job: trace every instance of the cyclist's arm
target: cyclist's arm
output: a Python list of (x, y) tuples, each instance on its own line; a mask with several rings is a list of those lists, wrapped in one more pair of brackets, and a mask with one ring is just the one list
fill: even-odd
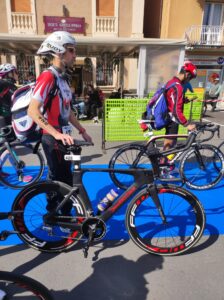
[(174, 100), (173, 113), (173, 114), (178, 123), (184, 126), (187, 126), (188, 122), (186, 118), (183, 113), (183, 104), (184, 106), (183, 92), (182, 87), (179, 85), (175, 85), (172, 89), (171, 94), (172, 92), (171, 98), (172, 96)]
[(75, 116), (72, 112), (73, 111), (71, 111), (69, 119), (69, 122), (78, 130), (79, 134), (81, 134), (85, 141), (91, 142), (92, 144), (92, 139), (87, 133), (85, 128), (83, 128)]

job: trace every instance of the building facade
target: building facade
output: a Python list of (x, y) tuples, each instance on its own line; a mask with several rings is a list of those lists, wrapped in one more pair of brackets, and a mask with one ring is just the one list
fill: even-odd
[(47, 35), (56, 30), (68, 30), (77, 38), (77, 61), (74, 69), (73, 84), (76, 89), (82, 92), (86, 84), (92, 83), (101, 87), (108, 92), (120, 86), (125, 89), (143, 96), (167, 80), (173, 75), (186, 58), (195, 62), (199, 70), (199, 78), (193, 83), (195, 87), (206, 87), (210, 72), (217, 71), (223, 79), (223, 48), (224, 44), (223, 29), (224, 1), (186, 0), (187, 1), (173, 0), (58, 0), (53, 1), (49, 0), (0, 0), (0, 63), (9, 62), (16, 64), (18, 68), (20, 84), (24, 82), (29, 74), (33, 73), (37, 76), (49, 63), (35, 55), (38, 48)]

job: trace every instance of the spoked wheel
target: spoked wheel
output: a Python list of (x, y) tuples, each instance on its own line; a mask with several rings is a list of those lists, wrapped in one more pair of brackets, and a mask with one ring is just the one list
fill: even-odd
[(188, 187), (195, 189), (203, 190), (208, 189), (213, 187), (222, 179), (224, 167), (224, 159), (223, 155), (218, 148), (212, 145), (200, 145), (200, 147), (194, 148), (184, 154), (183, 158), (180, 163), (180, 174), (182, 178)]
[(29, 186), (40, 179), (43, 174), (44, 170), (44, 159), (42, 154), (38, 150), (35, 154), (32, 145), (17, 143), (12, 143), (11, 148), (13, 155), (8, 151), (6, 147), (3, 147), (0, 152), (1, 163), (0, 176), (0, 181), (5, 185), (11, 188), (16, 189), (20, 189), (26, 187), (24, 186)]
[[(48, 213), (46, 209), (47, 203), (47, 197), (54, 197), (61, 201), (63, 200), (66, 195), (71, 191), (71, 187), (63, 183), (43, 182), (41, 183), (37, 183), (32, 186), (21, 191), (16, 198), (13, 204), (13, 210), (22, 210), (23, 212), (15, 216), (13, 223), (15, 230), (19, 232), (18, 234), (23, 241), (30, 246), (38, 250), (45, 252), (60, 252), (71, 247), (77, 243), (82, 236), (81, 231), (73, 231), (67, 228), (63, 228), (57, 225), (49, 225), (44, 222), (44, 217)], [(81, 223), (86, 215), (86, 208), (79, 197), (72, 196), (72, 205), (71, 216), (74, 222)]]
[[(147, 168), (147, 169), (151, 168), (151, 163), (149, 158), (145, 152), (145, 148), (143, 146), (139, 145), (135, 144), (137, 145), (130, 145), (126, 147), (124, 147), (115, 152), (111, 159), (109, 163), (109, 168), (116, 170), (117, 169), (143, 168)], [(122, 189), (126, 189), (133, 183), (134, 179), (132, 175), (109, 172), (110, 176), (115, 185), (121, 188)]]
[(8, 300), (19, 299), (36, 299), (49, 300), (53, 300), (53, 297), (50, 292), (44, 285), (37, 281), (33, 279), (26, 276), (20, 275), (15, 274), (10, 272), (0, 271), (0, 299)]
[(172, 185), (158, 185), (157, 188), (158, 194), (166, 219), (165, 221), (162, 220), (160, 214), (153, 201), (147, 189), (145, 189), (138, 193), (129, 205), (126, 214), (126, 225), (131, 238), (138, 247), (151, 254), (172, 256), (183, 253), (185, 252), (195, 245), (202, 235), (205, 225), (205, 216), (203, 208), (197, 198), (190, 192), (182, 188)]

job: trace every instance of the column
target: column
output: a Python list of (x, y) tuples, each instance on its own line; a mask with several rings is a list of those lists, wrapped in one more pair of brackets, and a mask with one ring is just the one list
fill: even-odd
[(17, 67), (16, 56), (15, 55), (11, 55), (11, 64), (12, 64)]
[(139, 56), (138, 67), (138, 71), (137, 88), (137, 94), (139, 98), (145, 97), (144, 96), (145, 89), (146, 75), (146, 62), (147, 50), (146, 46), (141, 46), (140, 49)]
[(40, 57), (39, 56), (35, 56), (34, 58), (35, 62), (35, 74), (36, 72), (35, 76), (36, 74), (36, 79), (40, 74)]
[(132, 32), (131, 37), (139, 38), (143, 38), (143, 30), (144, 12), (144, 8), (145, 0), (133, 0), (132, 11)]
[(93, 78), (92, 76), (93, 81), (93, 85), (95, 88), (96, 84), (96, 57), (92, 57), (91, 59), (92, 63), (92, 69), (93, 75), (92, 73)]

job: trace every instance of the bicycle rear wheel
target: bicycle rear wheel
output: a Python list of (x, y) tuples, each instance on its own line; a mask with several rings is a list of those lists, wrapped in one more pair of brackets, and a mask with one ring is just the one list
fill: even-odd
[[(109, 168), (116, 170), (117, 169), (143, 168), (151, 169), (151, 163), (149, 158), (145, 152), (145, 147), (141, 145), (135, 144), (137, 145), (132, 145), (124, 146), (114, 153), (109, 163)], [(133, 183), (134, 179), (135, 178), (131, 175), (111, 172), (109, 174), (111, 178), (115, 185), (122, 189), (126, 189)]]
[[(11, 188), (16, 189), (20, 189), (26, 187), (24, 186), (29, 186), (40, 179), (43, 174), (44, 170), (44, 159), (42, 154), (38, 151), (34, 154), (34, 149), (32, 145), (26, 144), (22, 144), (17, 142), (10, 145), (14, 157), (9, 153), (6, 147), (3, 147), (0, 151), (0, 157), (2, 162), (1, 166), (0, 175), (0, 181), (5, 185)], [(16, 159), (17, 163), (14, 163)]]
[(23, 275), (18, 275), (14, 273), (4, 271), (0, 271), (0, 290), (1, 290), (6, 294), (4, 300), (11, 299), (9, 300), (18, 299), (36, 299), (49, 300), (53, 300), (53, 297), (50, 292), (44, 285), (37, 281), (33, 279)]
[[(61, 182), (39, 182), (21, 191), (17, 196), (13, 204), (12, 210), (22, 210), (23, 212), (15, 216), (12, 222), (15, 229), (22, 240), (31, 247), (44, 252), (60, 252), (71, 247), (77, 243), (82, 236), (82, 232), (62, 228), (57, 225), (46, 225), (44, 221), (44, 216), (48, 213), (46, 209), (47, 203), (47, 196), (52, 195), (63, 200), (66, 195), (71, 191), (71, 187)], [(71, 214), (75, 222), (81, 223), (87, 215), (87, 210), (81, 199), (78, 197), (72, 196), (73, 207), (71, 213)]]
[(182, 159), (180, 163), (180, 174), (183, 180), (187, 186), (193, 189), (203, 190), (211, 188), (215, 186), (222, 179), (224, 166), (224, 158), (222, 154), (216, 146), (210, 145), (205, 144), (203, 145), (199, 145), (199, 147), (191, 149), (184, 154)]
[(136, 195), (127, 208), (126, 217), (126, 225), (129, 235), (136, 245), (148, 253), (165, 256), (174, 256), (185, 252), (194, 246), (200, 238), (202, 236), (205, 225), (205, 214), (202, 206), (196, 197), (188, 191), (182, 188), (172, 185), (158, 185), (157, 190), (159, 199), (166, 218), (165, 222), (162, 221), (160, 214), (151, 197), (147, 188), (141, 191)]

